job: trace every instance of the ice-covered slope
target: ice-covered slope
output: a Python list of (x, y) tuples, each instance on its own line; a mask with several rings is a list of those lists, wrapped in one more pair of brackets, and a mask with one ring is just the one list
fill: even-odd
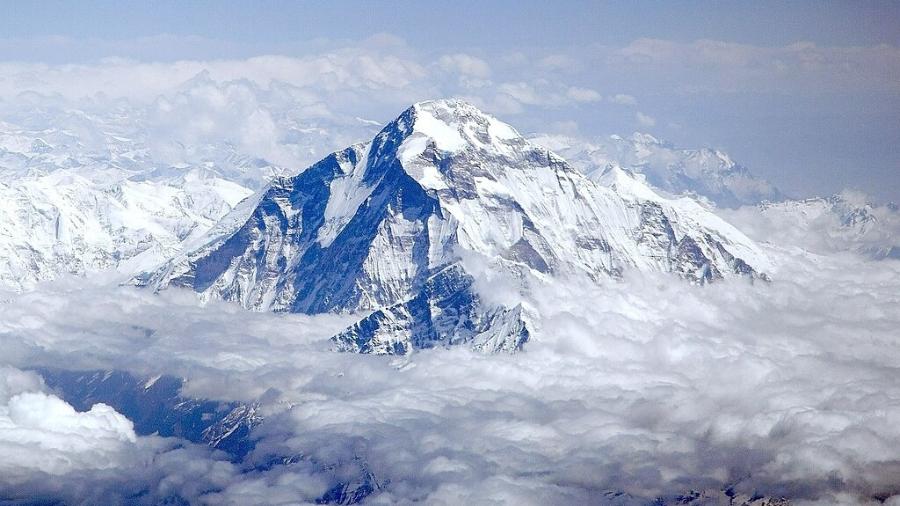
[(559, 153), (592, 178), (601, 176), (608, 168), (624, 168), (633, 172), (643, 174), (651, 185), (664, 191), (675, 195), (692, 194), (707, 198), (722, 207), (737, 207), (742, 205), (781, 200), (784, 196), (771, 183), (755, 176), (746, 168), (736, 163), (724, 152), (708, 148), (692, 149), (681, 149), (643, 133), (635, 133), (627, 139), (617, 135), (590, 140), (577, 139), (556, 135), (540, 135), (533, 137), (533, 141)]
[(302, 312), (372, 312), (334, 340), (340, 349), (382, 353), (400, 353), (445, 342), (468, 342), (485, 349), (518, 349), (528, 336), (527, 312), (519, 307), (504, 307), (484, 302), (462, 260), (476, 258), (513, 275), (549, 280), (574, 275), (599, 280), (615, 277), (628, 269), (672, 272), (699, 283), (734, 276), (756, 276), (768, 270), (768, 260), (752, 241), (704, 208), (688, 200), (668, 200), (654, 193), (644, 182), (622, 171), (609, 172), (601, 183), (591, 181), (555, 154), (522, 138), (514, 129), (462, 101), (445, 100), (418, 103), (384, 128), (372, 141), (334, 153), (293, 178), (278, 178), (245, 208), (227, 219), (232, 227), (219, 227), (201, 245), (137, 279), (137, 283), (156, 287), (187, 286), (207, 297), (236, 301), (250, 309)]

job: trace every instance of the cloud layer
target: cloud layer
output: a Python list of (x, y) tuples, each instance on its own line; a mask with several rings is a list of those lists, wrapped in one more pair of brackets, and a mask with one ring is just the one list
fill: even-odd
[[(487, 356), (460, 349), (437, 349), (398, 359), (328, 352), (326, 338), (353, 317), (313, 317), (248, 313), (226, 304), (199, 305), (192, 294), (173, 292), (157, 295), (124, 287), (113, 289), (81, 280), (64, 280), (5, 303), (0, 342), (9, 364), (123, 369), (146, 375), (169, 373), (188, 378), (187, 396), (262, 401), (257, 447), (243, 467), (259, 467), (272, 455), (299, 455), (304, 463), (245, 474), (206, 453), (192, 454), (208, 487), (203, 500), (253, 503), (270, 494), (314, 498), (344, 472), (347, 480), (358, 479), (361, 462), (384, 488), (376, 500), (445, 503), (494, 500), (536, 503), (559, 501), (601, 502), (602, 491), (623, 491), (638, 499), (734, 485), (740, 492), (792, 497), (797, 501), (862, 503), (898, 493), (900, 386), (897, 375), (900, 263), (785, 255), (771, 284), (723, 283), (701, 288), (666, 278), (631, 278), (598, 286), (580, 281), (543, 286), (526, 294), (497, 294), (517, 298), (541, 316), (535, 336), (524, 353), (514, 356)], [(134, 446), (118, 423), (107, 422), (96, 440)], [(65, 417), (117, 419), (103, 410), (75, 415), (56, 405)], [(148, 451), (171, 455), (170, 447), (157, 441)], [(145, 478), (155, 486), (164, 473), (155, 471)], [(45, 397), (31, 397), (37, 406), (53, 406)], [(104, 479), (136, 479), (125, 472)]]

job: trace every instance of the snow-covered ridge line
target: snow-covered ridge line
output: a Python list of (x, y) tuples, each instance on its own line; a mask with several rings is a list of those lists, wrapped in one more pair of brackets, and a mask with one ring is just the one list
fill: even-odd
[(614, 135), (592, 139), (580, 139), (559, 135), (533, 135), (530, 140), (560, 153), (591, 178), (599, 177), (609, 168), (620, 168), (644, 175), (653, 187), (673, 195), (690, 195), (708, 199), (721, 207), (732, 208), (744, 205), (752, 205), (765, 201), (781, 201), (785, 196), (771, 183), (755, 176), (746, 168), (732, 160), (730, 156), (720, 150), (707, 148), (693, 149), (678, 148), (649, 134), (636, 132), (628, 137)]

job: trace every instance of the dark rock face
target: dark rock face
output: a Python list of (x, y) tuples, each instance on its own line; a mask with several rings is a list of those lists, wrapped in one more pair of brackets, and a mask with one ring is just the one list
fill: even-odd
[[(302, 455), (271, 455), (263, 459), (250, 457), (257, 444), (251, 432), (263, 422), (256, 403), (242, 403), (186, 398), (180, 394), (184, 381), (179, 378), (165, 375), (153, 378), (141, 378), (123, 371), (79, 371), (39, 368), (37, 372), (44, 378), (45, 383), (78, 411), (88, 411), (96, 403), (107, 404), (133, 422), (136, 434), (180, 438), (194, 443), (203, 444), (224, 452), (236, 463), (249, 471), (264, 471), (276, 466), (311, 465), (320, 472), (332, 476), (332, 484), (326, 493), (317, 501), (321, 504), (357, 504), (384, 487), (361, 459), (346, 463), (329, 463), (311, 462)], [(187, 504), (181, 497), (167, 497), (167, 504)]]
[(63, 399), (79, 411), (88, 411), (96, 402), (111, 406), (134, 423), (135, 432), (140, 435), (157, 434), (164, 437), (177, 437), (196, 443), (201, 443), (226, 452), (236, 460), (240, 460), (254, 447), (249, 437), (250, 430), (261, 421), (255, 404), (246, 404), (185, 398), (179, 394), (184, 381), (171, 375), (150, 379), (142, 379), (122, 371), (73, 371), (54, 369), (38, 369), (46, 384), (60, 394)]
[(412, 348), (421, 349), (430, 348), (440, 344), (452, 344), (469, 343), (478, 349), (513, 352), (521, 350), (530, 335), (522, 316), (520, 307), (512, 309), (500, 309), (484, 312), (479, 298), (472, 288), (473, 279), (458, 266), (454, 265), (438, 273), (428, 280), (416, 296), (409, 300), (374, 312), (332, 339), (337, 350), (365, 353), (392, 354), (407, 354)]

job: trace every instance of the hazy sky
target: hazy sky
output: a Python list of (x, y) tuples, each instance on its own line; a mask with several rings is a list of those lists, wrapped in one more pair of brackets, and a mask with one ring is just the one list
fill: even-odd
[[(388, 100), (369, 81), (365, 88), (375, 97), (370, 103), (352, 102), (362, 116), (385, 122), (399, 112), (400, 105), (444, 93), (477, 98), (489, 110), (524, 131), (558, 131), (585, 137), (642, 130), (686, 147), (715, 146), (798, 197), (856, 187), (881, 198), (900, 201), (900, 2), (623, 2), (615, 5), (592, 2), (341, 2), (257, 2), (8, 2), (0, 26), (0, 82), (19, 92), (39, 87), (47, 68), (64, 73), (71, 63), (102, 69), (114, 56), (140, 62), (243, 60), (267, 54), (301, 58), (325, 54), (332, 61), (357, 48), (406, 64), (384, 71), (383, 84), (392, 91)], [(411, 67), (419, 74), (403, 76)]]

